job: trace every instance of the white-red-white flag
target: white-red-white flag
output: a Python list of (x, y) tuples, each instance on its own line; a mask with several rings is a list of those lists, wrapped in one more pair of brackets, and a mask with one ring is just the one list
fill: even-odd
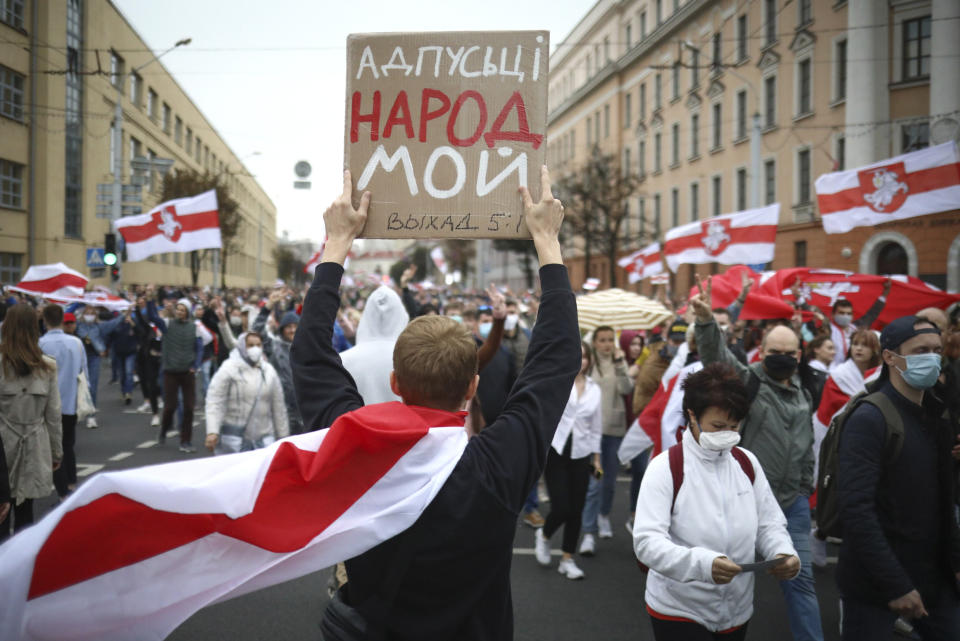
[(946, 143), (891, 158), (864, 167), (822, 175), (814, 183), (825, 233), (845, 233), (856, 227), (877, 225), (891, 221), (952, 210), (960, 208), (960, 154), (956, 141)]
[(91, 478), (40, 522), (0, 545), (0, 639), (125, 640), (161, 640), (200, 608), (310, 573), (362, 553), (411, 526), (433, 500), (459, 460), (467, 443), (462, 414), (443, 413), (394, 402), (368, 406), (340, 417), (331, 428), (288, 437), (267, 448), (249, 452), (99, 474)]
[(22, 280), (14, 286), (8, 287), (9, 290), (33, 295), (49, 297), (82, 297), (89, 279), (61, 262), (53, 264), (35, 265), (29, 267)]
[(628, 282), (634, 283), (646, 278), (662, 273), (663, 269), (659, 243), (653, 243), (629, 255), (618, 260), (618, 265), (626, 269), (628, 273)]
[(308, 274), (312, 277), (315, 272), (317, 266), (321, 263), (326, 243), (326, 239), (325, 239), (319, 250), (314, 253), (308, 261), (304, 268), (304, 273)]
[(148, 213), (120, 218), (113, 224), (124, 240), (128, 262), (141, 261), (152, 255), (170, 252), (186, 252), (194, 250), (222, 247), (216, 193), (214, 189), (193, 197), (176, 199), (162, 203)]
[(443, 274), (447, 274), (447, 265), (442, 247), (440, 246), (435, 246), (430, 252), (430, 256), (438, 270)]
[(601, 282), (599, 278), (593, 277), (586, 279), (582, 286), (583, 289), (590, 291), (596, 290), (599, 286)]
[(668, 267), (675, 273), (681, 264), (701, 264), (706, 263), (737, 264), (741, 263), (752, 264), (765, 263), (774, 260), (775, 239), (779, 214), (779, 203), (765, 207), (728, 214), (676, 227), (668, 231), (665, 237), (664, 254)]

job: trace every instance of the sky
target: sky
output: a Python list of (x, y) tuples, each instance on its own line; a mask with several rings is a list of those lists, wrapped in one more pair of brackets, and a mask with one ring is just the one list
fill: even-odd
[[(357, 0), (333, 3), (325, 0), (184, 0), (113, 0), (151, 50), (160, 51), (187, 37), (193, 41), (163, 56), (163, 64), (259, 182), (278, 209), (277, 235), (289, 230), (290, 238), (322, 240), (322, 212), (342, 189), (346, 40), (350, 33), (378, 32), (549, 29), (553, 45), (565, 38), (593, 5), (593, 0), (485, 0), (473, 3), (462, 0), (401, 2), (385, 0)], [(312, 190), (295, 190), (293, 166), (302, 159), (312, 164)]]

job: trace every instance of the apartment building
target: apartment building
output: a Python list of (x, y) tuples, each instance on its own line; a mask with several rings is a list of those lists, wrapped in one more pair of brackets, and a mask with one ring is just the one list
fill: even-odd
[[(552, 55), (548, 139), (550, 164), (562, 174), (582, 165), (594, 145), (618, 159), (622, 170), (639, 176), (640, 187), (630, 201), (622, 239), (624, 253), (660, 238), (670, 228), (707, 217), (779, 202), (781, 208), (775, 259), (768, 267), (814, 266), (872, 273), (902, 273), (918, 276), (939, 287), (960, 291), (960, 210), (829, 235), (822, 231), (813, 184), (820, 174), (863, 165), (960, 136), (960, 86), (956, 72), (960, 57), (960, 3), (953, 0), (598, 0)], [(579, 242), (573, 238), (568, 255), (581, 255), (570, 262), (575, 285), (590, 275), (607, 280), (607, 258), (595, 255), (586, 267)], [(673, 277), (674, 290), (683, 292), (694, 283), (694, 274), (723, 271), (719, 265), (684, 266)], [(759, 119), (759, 154), (750, 154), (754, 120)], [(642, 283), (640, 291), (651, 292), (650, 283)], [(620, 271), (617, 285), (624, 284), (626, 274)]]
[[(16, 283), (30, 264), (61, 262), (91, 276), (86, 264), (86, 249), (102, 247), (110, 220), (98, 216), (98, 184), (114, 183), (115, 159), (120, 158), (123, 184), (132, 184), (131, 159), (171, 159), (173, 167), (218, 175), (239, 205), (242, 218), (238, 253), (227, 257), (227, 285), (246, 286), (273, 282), (276, 276), (272, 249), (276, 246), (276, 207), (237, 156), (110, 0), (62, 0), (54, 3), (35, 0), (0, 0), (0, 283)], [(188, 254), (172, 253), (122, 265), (123, 283), (189, 284), (191, 279)], [(151, 169), (143, 174), (142, 209), (145, 213), (159, 202), (163, 176)], [(212, 251), (201, 268), (200, 285), (214, 284)], [(115, 144), (114, 113), (118, 97), (122, 106), (121, 143)], [(109, 285), (109, 275), (91, 279), (91, 284)]]

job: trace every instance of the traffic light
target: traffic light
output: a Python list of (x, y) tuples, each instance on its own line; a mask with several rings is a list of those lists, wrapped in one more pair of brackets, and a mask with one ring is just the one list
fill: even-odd
[(104, 243), (104, 264), (113, 268), (111, 272), (115, 281), (119, 278), (119, 269), (116, 267), (118, 262), (118, 257), (116, 245), (116, 235), (113, 233), (106, 233)]
[(113, 264), (110, 269), (111, 282), (118, 282), (120, 279), (120, 264)]

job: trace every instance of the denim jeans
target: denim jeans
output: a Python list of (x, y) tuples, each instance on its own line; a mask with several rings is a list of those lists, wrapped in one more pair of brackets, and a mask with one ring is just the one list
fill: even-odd
[(119, 356), (121, 376), (120, 375), (122, 394), (132, 394), (134, 387), (134, 374), (136, 369), (137, 353)]
[(629, 513), (634, 514), (636, 510), (639, 492), (643, 476), (647, 467), (651, 450), (649, 449), (633, 458), (631, 462), (631, 479), (630, 492)]
[(201, 398), (205, 399), (209, 385), (213, 375), (213, 371), (214, 359), (210, 359), (202, 362), (200, 367), (201, 379)]
[(784, 511), (787, 522), (788, 531), (801, 563), (801, 572), (794, 580), (780, 581), (780, 586), (785, 598), (789, 624), (794, 641), (823, 641), (823, 636), (819, 606), (815, 589), (810, 542), (811, 519), (808, 496), (800, 494)]
[(604, 472), (603, 478), (599, 481), (591, 475), (582, 517), (582, 531), (586, 534), (594, 534), (598, 532), (597, 515), (609, 516), (612, 506), (619, 462), (617, 452), (622, 441), (622, 437), (603, 435), (601, 441), (601, 462)]
[(123, 362), (122, 364), (123, 356), (117, 353), (115, 348), (111, 347), (110, 352), (109, 350), (111, 361), (111, 378), (110, 382), (113, 383), (122, 380), (123, 371), (122, 370)]
[(97, 403), (97, 392), (99, 384), (101, 360), (100, 354), (92, 354), (87, 352), (88, 380), (92, 403), (96, 409)]
[(535, 484), (525, 502), (523, 508), (523, 514), (528, 514), (539, 508), (538, 493), (538, 485)]

